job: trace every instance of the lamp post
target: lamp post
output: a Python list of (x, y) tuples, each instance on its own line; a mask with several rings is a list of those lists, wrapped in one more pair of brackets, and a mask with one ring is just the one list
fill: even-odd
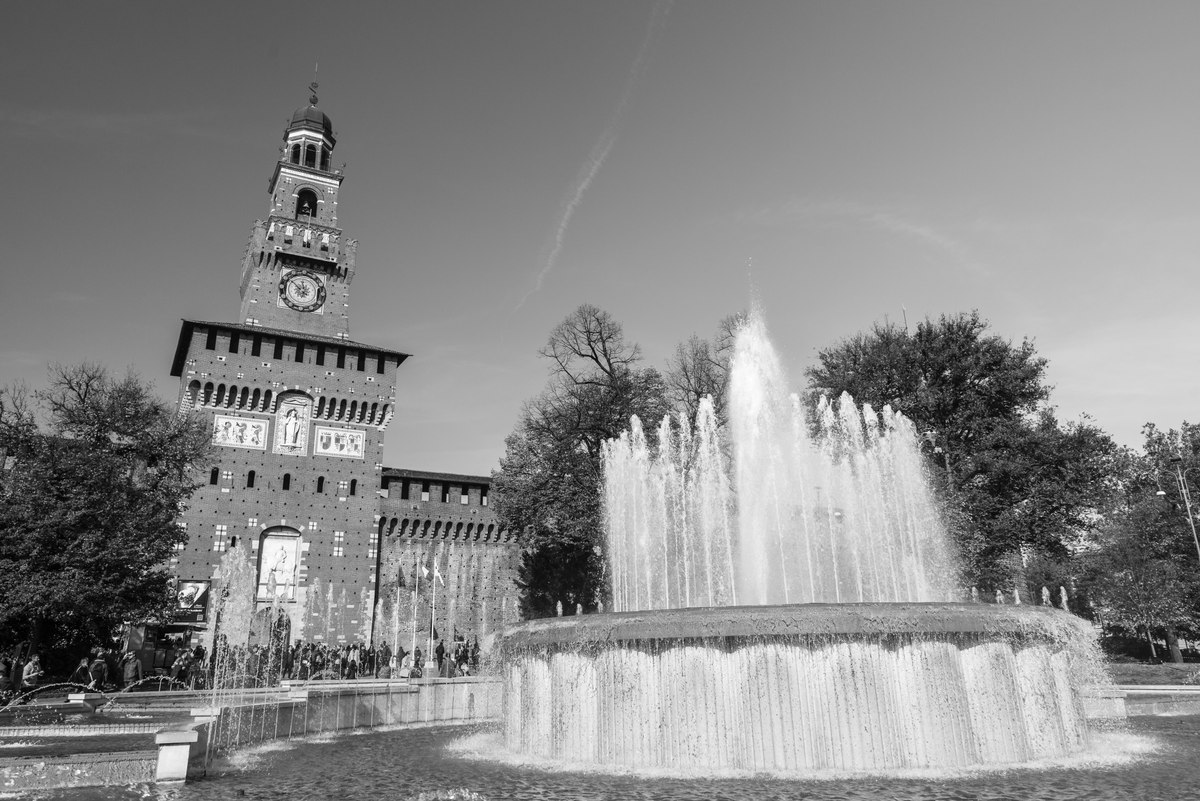
[[(1192, 509), (1189, 489), (1186, 478), (1186, 473), (1198, 468), (1190, 468), (1186, 471), (1182, 467), (1182, 457), (1175, 457), (1170, 460), (1174, 468), (1174, 474), (1180, 494), (1184, 502), (1185, 510), (1195, 546), (1197, 551), (1198, 559), (1200, 559), (1200, 538), (1197, 534), (1196, 524)], [(1167, 493), (1160, 487), (1155, 495), (1165, 497)]]

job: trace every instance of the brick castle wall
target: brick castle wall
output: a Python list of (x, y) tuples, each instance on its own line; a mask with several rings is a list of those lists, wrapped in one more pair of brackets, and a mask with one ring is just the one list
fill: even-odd
[[(379, 528), (383, 541), (379, 572), (379, 603), (376, 616), (376, 633), (411, 650), (415, 624), (417, 645), (426, 652), (431, 616), (438, 636), (448, 643), (456, 634), (467, 639), (479, 638), (519, 619), (515, 581), (520, 545), (511, 532), (501, 529), (487, 501), (489, 478), (388, 469), (383, 476), (387, 497), (382, 501)], [(445, 584), (436, 584), (437, 606), (433, 615), (434, 582), (422, 574), (421, 565), (431, 570), (435, 563)]]
[[(346, 346), (341, 369), (336, 366), (338, 346), (327, 346), (323, 365), (316, 364), (318, 348), (306, 341), (297, 362), (297, 350), (302, 338), (195, 324), (191, 329), (181, 381), (180, 408), (199, 411), (213, 427), (219, 418), (266, 428), (264, 448), (214, 446), (216, 482), (202, 485), (182, 517), (190, 538), (172, 562), (180, 580), (210, 580), (224, 552), (234, 547), (259, 570), (261, 536), (275, 526), (299, 533), (295, 596), (287, 606), (295, 636), (318, 636), (332, 640), (356, 639), (369, 629), (372, 603), (363, 604), (362, 590), (373, 595), (376, 563), (379, 472), (385, 427), (390, 419), (398, 357), (385, 356), (384, 372), (379, 374), (379, 353)], [(307, 442), (300, 455), (276, 452), (279, 400), (299, 395), (311, 400), (312, 419), (307, 424)], [(315, 455), (317, 427), (362, 434), (362, 458)], [(326, 595), (332, 586), (334, 611), (327, 602), (321, 618), (334, 621), (321, 632), (302, 610), (313, 601), (307, 594), (317, 578)]]

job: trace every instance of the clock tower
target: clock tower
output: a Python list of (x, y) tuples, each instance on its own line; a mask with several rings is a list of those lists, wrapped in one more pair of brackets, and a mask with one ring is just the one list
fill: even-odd
[[(189, 538), (170, 561), (180, 585), (200, 594), (222, 579), (221, 566), (243, 560), (256, 577), (257, 630), (266, 631), (267, 616), (286, 611), (294, 637), (345, 643), (370, 640), (380, 547), (380, 484), (385, 433), (394, 413), (397, 370), (408, 354), (349, 339), (349, 287), (355, 272), (356, 242), (343, 237), (336, 208), (343, 172), (330, 165), (335, 136), (330, 118), (317, 108), (316, 85), (309, 103), (291, 115), (268, 186), (272, 201), (266, 219), (255, 222), (241, 266), (241, 314), (233, 323), (183, 319), (171, 372), (180, 379), (179, 412), (203, 415), (210, 427), (213, 461), (208, 475), (178, 519)], [(208, 626), (207, 611), (198, 609), (190, 620)]]
[(357, 241), (345, 238), (338, 226), (338, 193), (344, 176), (341, 168), (332, 168), (330, 160), (336, 141), (330, 118), (317, 108), (316, 82), (311, 85), (310, 103), (296, 110), (284, 131), (280, 154), (267, 187), (272, 199), (267, 219), (255, 222), (243, 261), (241, 275), (241, 322), (246, 325), (344, 339), (349, 336), (349, 290), (354, 276)]

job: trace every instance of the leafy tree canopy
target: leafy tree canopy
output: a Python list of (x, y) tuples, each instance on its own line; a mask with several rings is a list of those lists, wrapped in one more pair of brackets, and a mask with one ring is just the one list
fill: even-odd
[(166, 565), (174, 546), (187, 537), (175, 520), (197, 485), (195, 476), (207, 453), (208, 428), (197, 418), (179, 416), (134, 374), (115, 380), (100, 366), (86, 364), (70, 367), (52, 366), (47, 389), (31, 393), (21, 386), (0, 390), (0, 449), (6, 457), (0, 476), (0, 617), (0, 640), (29, 640), (33, 646), (104, 640), (121, 621), (152, 619), (165, 614), (171, 602)]
[(1098, 621), (1108, 630), (1122, 630), (1136, 637), (1164, 634), (1176, 661), (1182, 661), (1177, 642), (1179, 633), (1194, 633), (1200, 622), (1200, 583), (1197, 579), (1195, 550), (1181, 555), (1177, 518), (1173, 520), (1169, 508), (1155, 497), (1145, 497), (1127, 507), (1114, 511), (1101, 528), (1094, 549), (1083, 555), (1080, 584)]
[(495, 512), (504, 526), (522, 532), (523, 555), (518, 584), (522, 587), (522, 612), (527, 618), (553, 615), (558, 600), (571, 611), (577, 602), (589, 610), (606, 597), (601, 489), (602, 480), (601, 445), (628, 428), (631, 415), (656, 421), (666, 413), (665, 386), (659, 371), (641, 366), (639, 346), (626, 341), (621, 327), (606, 311), (583, 304), (554, 329), (540, 354), (548, 364), (550, 376), (543, 392), (526, 403), (515, 428), (506, 440), (506, 451), (493, 478)]
[(876, 324), (870, 332), (858, 334), (818, 352), (818, 363), (807, 371), (811, 393), (835, 396), (845, 392), (879, 410), (885, 404), (907, 415), (926, 436), (931, 468), (962, 552), (966, 577), (985, 586), (1011, 586), (1016, 566), (1033, 553), (1065, 558), (1085, 533), (1093, 529), (1113, 489), (1112, 475), (1120, 453), (1107, 434), (1086, 420), (1061, 424), (1047, 403), (1051, 389), (1045, 382), (1046, 363), (1028, 339), (1017, 345), (990, 331), (987, 322), (975, 311), (921, 321), (913, 332), (893, 324)]

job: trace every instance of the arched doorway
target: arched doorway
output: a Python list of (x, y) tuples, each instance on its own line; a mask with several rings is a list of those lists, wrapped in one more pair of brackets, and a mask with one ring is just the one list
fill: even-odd
[(301, 549), (300, 533), (297, 529), (285, 526), (276, 526), (267, 529), (261, 534), (258, 552), (257, 587), (256, 597), (259, 602), (293, 603), (296, 599), (296, 586)]

